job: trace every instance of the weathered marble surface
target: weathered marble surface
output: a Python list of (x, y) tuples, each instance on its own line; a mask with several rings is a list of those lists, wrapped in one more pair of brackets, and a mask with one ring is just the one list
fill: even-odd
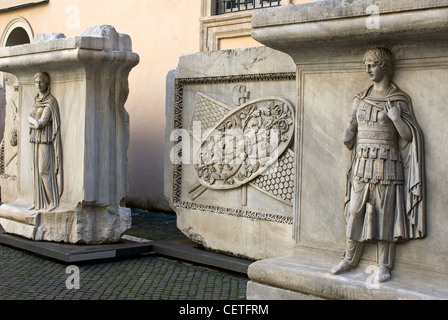
[[(297, 114), (299, 133), (294, 147), (298, 155), (296, 166), (297, 195), (294, 211), (295, 248), (286, 256), (253, 263), (248, 271), (252, 282), (247, 298), (258, 298), (269, 295), (269, 288), (277, 292), (281, 289), (285, 295), (299, 297), (304, 294), (330, 299), (444, 299), (448, 298), (448, 250), (446, 246), (448, 223), (445, 212), (448, 204), (446, 178), (448, 174), (444, 161), (448, 156), (445, 138), (448, 134), (446, 123), (447, 114), (445, 89), (448, 83), (447, 54), (448, 16), (447, 1), (320, 1), (304, 5), (296, 5), (253, 12), (253, 37), (260, 42), (290, 55), (296, 64), (298, 77), (297, 88)], [(425, 151), (427, 232), (426, 237), (397, 246), (394, 273), (390, 281), (377, 287), (368, 286), (376, 263), (375, 245), (368, 245), (357, 269), (342, 275), (330, 275), (330, 268), (342, 259), (345, 243), (345, 222), (343, 211), (347, 165), (350, 155), (341, 141), (347, 116), (355, 93), (363, 90), (369, 85), (362, 58), (367, 49), (380, 46), (390, 48), (396, 57), (396, 68), (393, 81), (411, 95), (415, 114), (424, 136)], [(366, 13), (367, 6), (377, 5), (379, 12), (379, 28), (367, 28), (371, 14)]]
[[(120, 206), (128, 187), (126, 154), (129, 141), (129, 116), (124, 106), (129, 91), (128, 84), (129, 71), (139, 62), (139, 57), (132, 49), (130, 36), (116, 32), (111, 25), (90, 26), (81, 36), (66, 38), (62, 33), (37, 35), (31, 44), (0, 49), (0, 70), (16, 76), (20, 105), (18, 109), (17, 185), (10, 185), (6, 188), (16, 188), (17, 197), (8, 196), (8, 202), (0, 207), (0, 222), (7, 232), (18, 234), (36, 240), (61, 241), (73, 243), (101, 243), (118, 241), (131, 224), (130, 210)], [(51, 212), (37, 212), (26, 210), (31, 206), (33, 182), (31, 171), (32, 152), (26, 119), (31, 109), (36, 92), (33, 76), (40, 71), (49, 72), (51, 79), (51, 91), (59, 103), (62, 133), (64, 185), (60, 206)], [(2, 194), (15, 194), (10, 190), (4, 190), (2, 184)]]
[[(267, 110), (271, 103), (290, 107), (294, 110), (296, 97), (295, 86), (295, 66), (288, 56), (267, 48), (254, 48), (209, 52), (180, 56), (179, 67), (168, 74), (167, 82), (165, 164), (165, 195), (178, 217), (177, 223), (180, 230), (191, 239), (210, 249), (253, 259), (272, 257), (289, 251), (293, 243), (292, 233), (294, 188), (293, 167), (295, 154), (291, 147), (295, 132), (294, 121), (286, 125), (285, 139), (278, 151), (281, 155), (274, 163), (280, 170), (256, 170), (256, 166), (243, 165), (237, 173), (228, 179), (203, 179), (198, 177), (198, 153), (202, 137), (206, 139), (208, 130), (229, 124), (228, 130), (238, 126), (238, 119), (252, 119), (253, 128), (265, 127), (273, 118), (268, 121)], [(254, 135), (252, 142), (245, 145), (247, 152), (239, 155), (255, 155), (256, 139)], [(293, 117), (294, 111), (288, 117), (288, 109), (276, 109), (286, 118)], [(251, 113), (252, 107), (260, 108), (267, 113)], [(258, 146), (263, 150), (263, 140), (257, 138)], [(247, 146), (254, 146), (249, 152)], [(216, 165), (217, 173), (221, 166)], [(178, 140), (182, 136), (182, 145)], [(206, 143), (203, 148), (211, 145)], [(262, 159), (255, 157), (254, 161)]]

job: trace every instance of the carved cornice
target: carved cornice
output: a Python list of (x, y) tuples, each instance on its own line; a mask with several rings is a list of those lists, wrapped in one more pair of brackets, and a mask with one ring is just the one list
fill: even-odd
[[(326, 52), (331, 48), (330, 52), (342, 51), (347, 53), (347, 48), (362, 47), (366, 48), (391, 43), (396, 44), (417, 41), (425, 41), (432, 43), (436, 41), (445, 41), (448, 34), (448, 6), (446, 2), (433, 0), (423, 1), (412, 0), (382, 1), (375, 1), (357, 0), (351, 1), (349, 7), (345, 2), (328, 0), (304, 4), (272, 8), (268, 10), (260, 10), (253, 13), (252, 22), (253, 31), (252, 36), (255, 40), (269, 47), (289, 54), (297, 64), (310, 61), (311, 58), (320, 56), (315, 54), (317, 48)], [(373, 5), (377, 11), (375, 18), (369, 12), (368, 7)], [(369, 26), (371, 19), (377, 19), (378, 25), (374, 27)]]

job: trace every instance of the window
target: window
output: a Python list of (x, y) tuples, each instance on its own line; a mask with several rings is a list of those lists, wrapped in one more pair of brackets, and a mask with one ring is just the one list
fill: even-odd
[(21, 17), (16, 17), (9, 22), (0, 37), (0, 47), (13, 46), (23, 44), (30, 43), (34, 36), (33, 30), (32, 30), (31, 26), (27, 20)]
[(252, 29), (251, 20), (255, 9), (284, 6), (289, 5), (298, 1), (313, 1), (311, 0), (216, 0), (201, 0), (200, 39), (200, 51), (209, 51), (247, 47), (260, 46), (261, 44), (255, 41), (251, 36)]
[(242, 11), (261, 8), (265, 8), (269, 7), (280, 6), (282, 1), (280, 0), (216, 0), (216, 13), (217, 15), (225, 13), (232, 12)]
[(5, 44), (6, 47), (19, 45), (29, 43), (31, 42), (27, 33), (26, 30), (21, 27), (17, 27), (10, 33)]

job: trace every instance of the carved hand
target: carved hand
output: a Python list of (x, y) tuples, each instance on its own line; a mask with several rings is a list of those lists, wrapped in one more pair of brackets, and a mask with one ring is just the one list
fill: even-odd
[(392, 106), (389, 100), (386, 104), (386, 111), (388, 116), (393, 122), (400, 136), (409, 142), (412, 141), (412, 134), (409, 127), (403, 120), (401, 117), (401, 114), (402, 106), (399, 101), (396, 106), (392, 107)]
[(390, 102), (390, 100), (388, 100), (385, 107), (387, 115), (393, 122), (395, 122), (401, 118), (401, 105), (399, 101), (396, 106), (392, 106)]
[(36, 129), (38, 129), (39, 125), (39, 123), (36, 119), (31, 116), (29, 116), (28, 119), (29, 124), (31, 128)]

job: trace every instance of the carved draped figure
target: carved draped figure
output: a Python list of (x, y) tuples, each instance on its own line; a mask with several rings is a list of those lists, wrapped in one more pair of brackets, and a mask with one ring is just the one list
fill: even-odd
[(38, 94), (35, 99), (33, 108), (30, 115), (39, 122), (39, 127), (36, 129), (30, 128), (30, 141), (33, 146), (33, 176), (34, 188), (33, 192), (34, 210), (46, 209), (52, 204), (58, 208), (63, 190), (62, 150), (61, 144), (60, 123), (59, 107), (57, 101), (51, 94), (49, 88), (45, 94)]
[[(426, 231), (425, 218), (425, 203), (423, 149), (423, 137), (415, 118), (410, 97), (393, 83), (385, 98), (378, 98), (369, 96), (372, 86), (355, 96), (352, 108), (350, 123), (356, 132), (355, 137), (349, 143), (352, 150), (352, 160), (347, 176), (347, 185), (345, 207), (345, 215), (347, 223), (346, 237), (357, 242), (382, 240), (395, 242), (424, 237)], [(399, 105), (401, 110), (401, 117), (409, 128), (412, 135), (412, 141), (407, 141), (400, 137), (393, 123), (387, 115), (385, 108), (387, 102), (394, 106)]]

